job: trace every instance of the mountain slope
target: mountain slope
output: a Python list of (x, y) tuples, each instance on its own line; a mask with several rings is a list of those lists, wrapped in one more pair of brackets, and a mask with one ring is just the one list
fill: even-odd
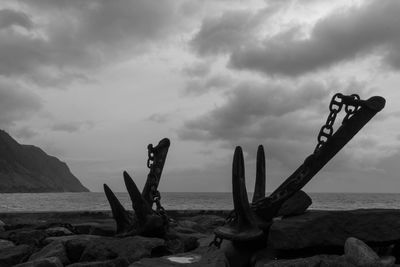
[(37, 147), (30, 145), (22, 145), (17, 142), (9, 135), (4, 131), (0, 129), (0, 192), (86, 192), (88, 191), (70, 171), (67, 165), (55, 157), (47, 155), (44, 151)]

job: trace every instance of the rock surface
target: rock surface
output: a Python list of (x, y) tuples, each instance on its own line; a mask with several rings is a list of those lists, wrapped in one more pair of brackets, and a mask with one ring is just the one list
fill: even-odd
[(283, 203), (277, 214), (279, 216), (291, 216), (303, 214), (312, 203), (312, 199), (303, 191), (301, 190), (297, 192), (293, 195), (293, 196)]
[(16, 265), (14, 266), (17, 267), (62, 267), (64, 266), (60, 260), (56, 257), (48, 257), (50, 258), (39, 259), (31, 261), (30, 261)]
[(20, 246), (8, 247), (1, 250), (0, 251), (0, 266), (4, 267), (13, 266), (22, 262), (27, 259), (32, 252), (32, 248), (30, 246), (26, 245), (18, 245)]
[(79, 261), (83, 262), (86, 261), (102, 261), (109, 260), (117, 258), (126, 258), (129, 262), (133, 262), (141, 258), (145, 257), (149, 257), (155, 255), (160, 252), (166, 251), (165, 242), (163, 239), (156, 238), (152, 238), (137, 236), (121, 238), (111, 238), (107, 237), (99, 239), (97, 239), (86, 246), (83, 252)]
[(33, 254), (29, 257), (29, 261), (37, 260), (42, 259), (53, 257), (57, 257), (62, 263), (64, 265), (69, 264), (69, 260), (64, 246), (62, 242), (60, 242), (54, 241), (43, 248), (39, 251)]
[(367, 245), (362, 241), (353, 237), (351, 237), (346, 240), (344, 247), (344, 250), (347, 260), (356, 266), (371, 267), (378, 266), (382, 267), (387, 266), (393, 266), (395, 262), (395, 257), (387, 257), (382, 259)]
[(55, 157), (47, 155), (44, 151), (37, 147), (30, 145), (22, 145), (17, 142), (9, 135), (4, 131), (0, 129), (0, 192), (78, 192), (86, 192), (88, 191), (70, 171), (67, 165)]
[(276, 249), (292, 250), (316, 247), (328, 247), (330, 246), (343, 247), (347, 238), (351, 237), (355, 237), (366, 242), (382, 243), (393, 242), (400, 239), (400, 210), (388, 209), (359, 209), (361, 210), (341, 211), (309, 211), (301, 215), (286, 218), (274, 222), (271, 226), (268, 238), (268, 245)]

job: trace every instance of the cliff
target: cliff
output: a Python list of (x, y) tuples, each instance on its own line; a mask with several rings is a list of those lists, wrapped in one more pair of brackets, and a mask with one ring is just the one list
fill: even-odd
[(0, 130), (0, 193), (11, 192), (85, 192), (89, 191), (80, 182), (70, 171), (66, 164), (55, 157), (47, 155), (44, 151), (39, 148), (32, 145), (22, 145), (17, 142), (8, 134), (4, 131)]

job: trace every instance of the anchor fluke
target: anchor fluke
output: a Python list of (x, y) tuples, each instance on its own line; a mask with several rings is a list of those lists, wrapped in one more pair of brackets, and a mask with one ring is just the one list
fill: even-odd
[(256, 171), (256, 179), (253, 197), (252, 202), (253, 203), (265, 197), (266, 183), (266, 177), (265, 160), (265, 156), (264, 149), (262, 145), (259, 145), (257, 150)]
[(139, 223), (144, 223), (146, 219), (146, 215), (151, 214), (151, 209), (148, 204), (142, 196), (134, 181), (126, 171), (124, 171), (123, 174), (125, 184), (130, 197), (132, 203), (132, 207), (139, 221)]
[(110, 205), (113, 216), (116, 222), (117, 230), (116, 229), (117, 234), (122, 233), (124, 233), (130, 231), (133, 223), (132, 217), (130, 215), (125, 209), (112, 191), (105, 183), (104, 186), (103, 184), (105, 194)]
[(237, 146), (234, 153), (232, 172), (233, 200), (236, 219), (228, 226), (217, 228), (214, 233), (219, 237), (229, 239), (233, 241), (249, 241), (258, 239), (264, 235), (263, 231), (258, 228), (256, 220), (250, 208), (245, 182), (245, 172), (243, 154), (241, 147)]

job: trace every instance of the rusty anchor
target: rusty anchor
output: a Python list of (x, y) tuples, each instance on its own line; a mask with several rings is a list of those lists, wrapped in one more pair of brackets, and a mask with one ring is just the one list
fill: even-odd
[[(251, 244), (258, 240), (264, 240), (268, 232), (269, 227), (272, 223), (272, 219), (276, 216), (283, 203), (304, 187), (361, 129), (365, 125), (380, 111), (385, 107), (385, 98), (378, 96), (371, 97), (367, 100), (360, 100), (359, 95), (345, 95), (338, 93), (333, 96), (329, 106), (330, 113), (326, 122), (320, 130), (318, 137), (318, 143), (313, 153), (274, 191), (267, 197), (265, 197), (265, 164), (263, 169), (263, 156), (257, 156), (257, 170), (256, 187), (254, 192), (253, 201), (249, 205), (245, 183), (244, 166), (242, 150), (238, 145), (235, 150), (233, 161), (232, 174), (233, 196), (234, 209), (231, 216), (227, 218), (227, 224), (218, 228), (214, 231), (215, 235), (214, 243), (218, 248), (224, 238), (230, 240), (239, 248), (244, 244)], [(338, 113), (344, 108), (346, 114), (341, 125), (333, 134), (333, 125)]]
[[(140, 235), (152, 237), (159, 237), (165, 234), (169, 227), (169, 219), (165, 211), (160, 202), (161, 198), (159, 191), (157, 190), (169, 148), (170, 142), (168, 138), (164, 138), (154, 148), (152, 144), (148, 144), (148, 157), (147, 166), (150, 170), (144, 187), (141, 194), (134, 181), (126, 171), (123, 172), (124, 181), (132, 203), (133, 213), (126, 210), (108, 186), (104, 183), (104, 191), (111, 208), (112, 213), (117, 227), (116, 233), (120, 236), (135, 235)], [(155, 203), (156, 209), (152, 209)]]

